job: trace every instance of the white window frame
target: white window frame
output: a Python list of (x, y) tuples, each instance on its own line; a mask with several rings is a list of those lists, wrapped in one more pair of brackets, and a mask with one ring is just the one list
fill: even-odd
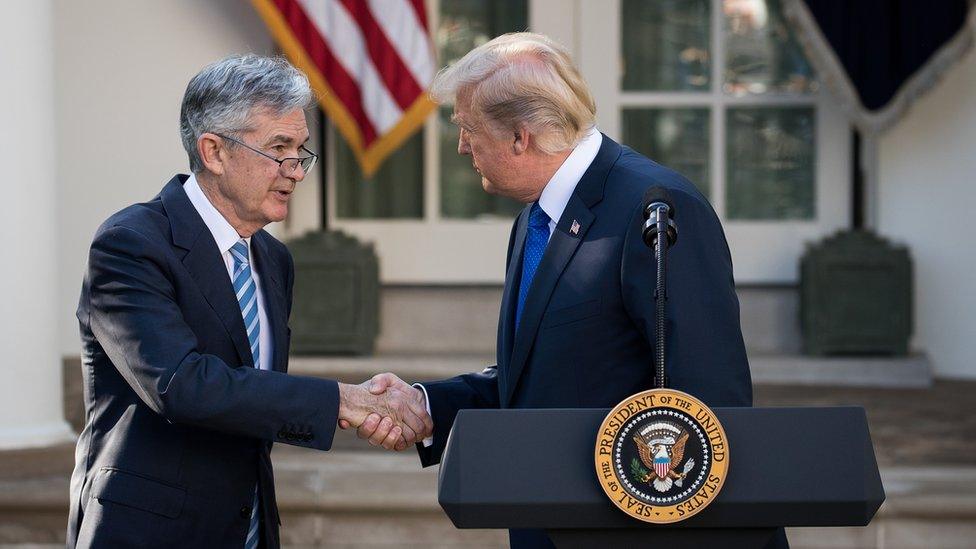
[[(720, 86), (724, 57), (720, 0), (712, 0), (712, 91), (703, 92), (658, 93), (654, 92), (625, 92), (620, 89), (620, 0), (529, 0), (529, 28), (547, 35), (564, 44), (576, 58), (598, 104), (598, 127), (610, 137), (619, 141), (623, 107), (707, 107), (711, 112), (710, 159), (710, 198), (724, 225), (734, 260), (736, 282), (748, 284), (788, 284), (797, 282), (797, 265), (805, 243), (849, 225), (850, 216), (850, 126), (824, 90), (811, 95), (777, 94), (734, 97), (721, 92)], [(336, 217), (335, 147), (323, 151), (327, 160), (328, 225), (374, 244), (380, 260), (380, 280), (387, 284), (498, 284), (504, 281), (504, 264), (512, 220), (500, 218), (468, 219), (443, 218), (440, 209), (439, 121), (435, 111), (424, 124), (424, 202), (422, 219), (362, 220)], [(725, 215), (725, 113), (727, 108), (752, 105), (785, 106), (800, 105), (816, 107), (815, 216), (812, 220), (764, 221), (728, 220)], [(436, 30), (439, 20), (439, 0), (427, 0), (430, 27)], [(341, 138), (329, 127), (329, 143)]]
[[(578, 2), (580, 26), (578, 59), (584, 76), (590, 85), (598, 106), (598, 124), (603, 132), (617, 140), (621, 136), (622, 108), (643, 107), (693, 107), (710, 108), (710, 178), (710, 199), (723, 224), (732, 254), (737, 284), (792, 284), (798, 281), (798, 263), (805, 244), (849, 225), (850, 215), (850, 125), (822, 86), (818, 92), (806, 95), (785, 93), (733, 96), (722, 92), (721, 87), (725, 58), (721, 0), (711, 0), (711, 91), (666, 93), (624, 91), (620, 88), (622, 63), (609, 61), (622, 59), (621, 42), (621, 0), (583, 1)], [(809, 106), (815, 108), (815, 213), (811, 220), (733, 220), (726, 217), (725, 182), (726, 109), (741, 106)]]

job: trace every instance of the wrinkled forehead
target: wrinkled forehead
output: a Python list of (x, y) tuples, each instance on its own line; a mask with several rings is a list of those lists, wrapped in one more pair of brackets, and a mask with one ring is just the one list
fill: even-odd
[(261, 139), (272, 139), (287, 144), (296, 143), (300, 144), (305, 142), (310, 138), (304, 109), (296, 109), (282, 113), (277, 112), (267, 107), (255, 107), (248, 117), (249, 132)]

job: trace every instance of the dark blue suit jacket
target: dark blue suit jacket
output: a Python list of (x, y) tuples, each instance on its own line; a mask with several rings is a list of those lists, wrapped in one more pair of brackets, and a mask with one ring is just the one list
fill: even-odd
[(256, 484), (260, 488), (265, 547), (278, 547), (278, 517), (269, 452), (273, 441), (329, 450), (337, 421), (338, 389), (334, 381), (286, 376), (294, 266), (286, 247), (262, 230), (252, 236), (253, 263), (261, 276), (266, 311), (273, 342), (273, 372), (255, 369), (238, 303), (224, 262), (212, 236), (181, 187), (187, 176), (176, 176), (151, 201), (126, 208), (111, 217), (96, 231), (77, 313), (83, 345), (82, 365), (87, 423), (77, 443), (75, 469), (71, 479), (68, 547), (243, 547)]
[[(528, 293), (519, 330), (513, 329), (529, 207), (523, 210), (515, 222), (509, 244), (505, 285), (500, 311), (497, 346), (497, 365), (482, 372), (425, 384), (435, 429), (433, 447), (419, 449), (424, 466), (438, 463), (458, 409), (471, 408), (609, 408), (630, 395), (653, 387), (654, 291), (656, 266), (652, 252), (641, 241), (643, 219), (640, 206), (645, 189), (656, 184), (668, 189), (675, 206), (679, 237), (668, 258), (667, 361), (671, 387), (694, 395), (710, 406), (751, 406), (752, 398), (750, 373), (741, 332), (729, 250), (717, 216), (704, 197), (685, 178), (604, 136), (600, 151), (579, 182), (552, 235)], [(575, 222), (580, 225), (576, 235), (570, 230)]]

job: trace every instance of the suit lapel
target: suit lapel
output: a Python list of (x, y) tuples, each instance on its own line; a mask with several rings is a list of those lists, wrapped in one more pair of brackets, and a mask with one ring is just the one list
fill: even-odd
[(513, 246), (505, 278), (506, 282), (504, 287), (500, 309), (499, 328), (499, 339), (496, 352), (496, 361), (499, 366), (499, 390), (503, 398), (507, 391), (509, 365), (512, 355), (514, 336), (515, 309), (517, 305), (518, 285), (521, 269), (524, 244), (526, 235), (528, 214), (530, 207), (527, 206), (520, 215), (515, 229)]
[(270, 254), (267, 239), (271, 237), (263, 230), (255, 234), (252, 240), (252, 249), (255, 256), (255, 266), (260, 277), (263, 296), (263, 305), (267, 314), (272, 336), (272, 344), (273, 350), (272, 367), (275, 371), (284, 372), (288, 350), (286, 346), (286, 327), (287, 321), (283, 307), (285, 302), (284, 292), (279, 277), (280, 267)]
[[(541, 320), (557, 283), (596, 218), (590, 209), (602, 200), (604, 188), (609, 171), (621, 153), (621, 146), (603, 134), (600, 150), (578, 183), (550, 239), (533, 279), (524, 307), (520, 325), (512, 338), (511, 354), (504, 355), (509, 358), (505, 382), (501, 389), (502, 407), (507, 407), (512, 399), (536, 338)], [(503, 311), (507, 301), (510, 324), (514, 325), (514, 308), (517, 304), (517, 286), (521, 273), (521, 257), (526, 231), (527, 209), (520, 223), (517, 235), (516, 250), (518, 261), (512, 261), (507, 272)], [(579, 224), (577, 230), (573, 231), (574, 224)]]
[[(520, 323), (515, 334), (509, 369), (509, 378), (503, 400), (503, 407), (509, 404), (537, 334), (540, 322), (559, 278), (578, 248), (595, 217), (575, 194), (570, 199), (558, 224), (551, 237), (532, 281), (532, 285), (527, 295)], [(570, 230), (574, 221), (580, 225), (575, 235)]]
[(164, 188), (160, 195), (170, 221), (174, 246), (186, 251), (182, 262), (196, 282), (206, 300), (217, 315), (233, 343), (242, 364), (250, 367), (254, 366), (241, 313), (226, 266), (211, 234), (183, 190), (182, 185), (186, 179), (176, 175)]

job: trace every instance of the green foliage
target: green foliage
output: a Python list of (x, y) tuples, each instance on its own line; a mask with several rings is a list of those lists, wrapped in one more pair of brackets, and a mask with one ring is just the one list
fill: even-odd
[(641, 481), (643, 481), (649, 476), (649, 472), (642, 466), (640, 461), (636, 458), (632, 458), (630, 466), (632, 476)]

